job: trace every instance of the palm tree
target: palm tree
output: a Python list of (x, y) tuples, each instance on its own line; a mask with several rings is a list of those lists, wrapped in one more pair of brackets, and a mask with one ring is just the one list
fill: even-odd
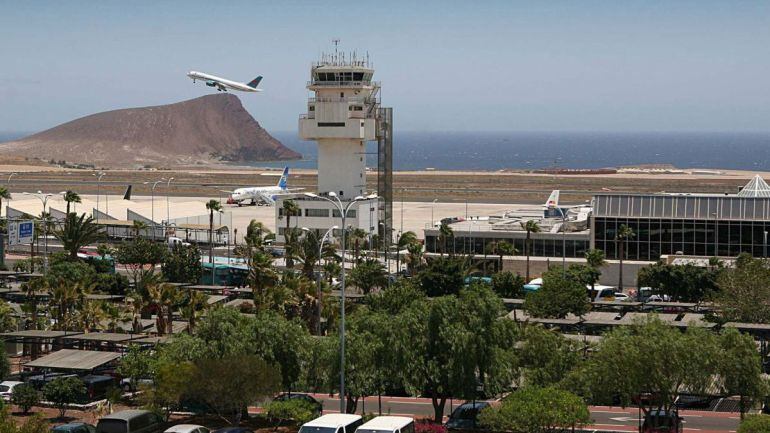
[(286, 223), (285, 230), (288, 231), (291, 226), (291, 216), (299, 215), (300, 210), (299, 207), (295, 201), (291, 199), (287, 199), (282, 201), (282, 207), (283, 213), (286, 218)]
[(333, 282), (333, 277), (339, 275), (342, 269), (340, 263), (336, 260), (329, 260), (323, 265), (323, 269), (326, 274), (328, 280), (328, 284), (331, 285)]
[(265, 227), (263, 223), (255, 220), (251, 220), (246, 230), (245, 242), (249, 245), (256, 247), (261, 247), (264, 243), (265, 237), (271, 233), (269, 229)]
[(492, 254), (499, 255), (499, 271), (502, 271), (503, 267), (503, 257), (506, 255), (513, 255), (517, 253), (517, 251), (511, 243), (507, 241), (496, 241), (489, 244), (488, 251)]
[(200, 312), (208, 307), (208, 297), (205, 293), (196, 290), (188, 289), (188, 294), (182, 310), (182, 316), (188, 320), (188, 331), (191, 335), (194, 331), (196, 319)]
[(301, 239), (299, 243), (298, 254), (299, 259), (303, 262), (302, 271), (305, 277), (312, 280), (314, 277), (314, 269), (315, 265), (320, 259), (319, 255), (320, 251), (320, 243), (321, 239), (316, 231), (308, 231)]
[(418, 239), (416, 234), (412, 231), (407, 231), (399, 235), (397, 242), (397, 272), (400, 272), (400, 254), (403, 249), (408, 249), (409, 246), (415, 243), (418, 243)]
[(596, 249), (591, 249), (586, 251), (584, 255), (588, 266), (592, 269), (594, 273), (594, 277), (592, 280), (592, 290), (594, 289), (596, 281), (601, 274), (600, 268), (606, 264), (604, 251)]
[(64, 193), (63, 198), (66, 203), (67, 203), (66, 208), (66, 214), (69, 215), (70, 211), (71, 203), (82, 203), (81, 198), (76, 192), (69, 190)]
[(73, 213), (67, 213), (63, 227), (54, 231), (54, 235), (62, 244), (64, 250), (68, 253), (70, 258), (74, 260), (77, 259), (77, 253), (83, 247), (99, 241), (103, 237), (98, 225), (94, 222), (93, 217), (83, 214), (79, 217)]
[(148, 226), (147, 225), (144, 221), (138, 220), (133, 220), (133, 222), (132, 227), (134, 231), (134, 235), (137, 239), (139, 237), (140, 231), (142, 231), (146, 230)]
[(406, 258), (407, 264), (407, 269), (410, 275), (414, 275), (415, 271), (421, 268), (423, 260), (423, 245), (418, 242), (412, 244), (407, 247), (408, 253)]
[(0, 186), (0, 213), (2, 213), (2, 201), (3, 199), (7, 200), (11, 200), (11, 195), (9, 190), (5, 187), (4, 186)]
[(300, 241), (300, 230), (296, 228), (292, 228), (286, 227), (284, 233), (285, 264), (287, 269), (294, 269), (294, 259), (299, 257)]
[(519, 222), (522, 229), (526, 231), (525, 247), (526, 259), (526, 281), (529, 282), (530, 280), (530, 267), (531, 243), (531, 233), (536, 233), (540, 232), (540, 227), (536, 221), (532, 220), (529, 220), (525, 222)]
[(266, 296), (267, 289), (275, 285), (278, 280), (278, 274), (273, 264), (272, 257), (267, 253), (257, 250), (248, 262), (249, 273), (248, 274), (248, 281), (253, 293), (256, 308), (261, 308), (265, 306), (267, 301)]
[(365, 294), (369, 294), (374, 288), (379, 288), (381, 289), (387, 286), (387, 273), (383, 264), (375, 259), (368, 259), (358, 264), (351, 272), (350, 277), (351, 282)]
[(89, 300), (85, 300), (78, 305), (78, 325), (86, 333), (92, 330), (98, 330), (105, 319), (107, 317), (103, 308), (103, 302)]
[(361, 248), (367, 236), (367, 232), (360, 228), (355, 228), (347, 235), (348, 245), (351, 243), (353, 244), (354, 254), (354, 258), (356, 263), (360, 263), (361, 259)]
[(51, 287), (49, 287), (50, 299), (49, 301), (51, 310), (55, 311), (56, 329), (61, 330), (68, 330), (71, 319), (70, 315), (76, 302), (79, 298), (77, 287), (67, 281), (60, 279)]
[(101, 243), (97, 245), (97, 249), (96, 250), (98, 255), (103, 259), (105, 259), (107, 255), (110, 255), (114, 253), (114, 249), (109, 245), (107, 244)]
[(166, 327), (166, 333), (171, 336), (173, 329), (173, 313), (174, 309), (183, 299), (182, 293), (178, 287), (170, 284), (162, 284), (161, 287), (160, 300), (161, 302), (162, 312), (157, 313), (160, 315), (165, 313), (166, 317), (165, 323)]
[(439, 228), (439, 240), (442, 245), (441, 252), (441, 256), (443, 256), (447, 249), (447, 242), (450, 237), (453, 237), (453, 231), (451, 227), (445, 223), (442, 222)]
[(623, 223), (618, 229), (615, 239), (618, 243), (619, 261), (619, 279), (618, 290), (623, 291), (623, 264), (625, 249), (625, 242), (635, 236), (634, 230), (629, 227)]
[(222, 209), (221, 203), (217, 200), (211, 199), (205, 204), (206, 208), (209, 212), (209, 261), (212, 265), (212, 284), (214, 284), (215, 272), (215, 268), (213, 262), (213, 230), (214, 212), (220, 212)]

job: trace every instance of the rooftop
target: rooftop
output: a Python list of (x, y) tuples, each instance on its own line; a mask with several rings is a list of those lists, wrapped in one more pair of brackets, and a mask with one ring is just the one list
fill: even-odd
[(119, 353), (112, 352), (94, 351), (67, 349), (63, 349), (29, 362), (24, 365), (30, 367), (46, 368), (70, 370), (91, 370), (121, 357)]

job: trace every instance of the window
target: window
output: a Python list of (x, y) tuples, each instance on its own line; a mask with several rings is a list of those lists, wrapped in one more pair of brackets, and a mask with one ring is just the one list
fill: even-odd
[(315, 111), (315, 107), (314, 105), (310, 105), (308, 108), (309, 111)]
[[(356, 218), (356, 210), (354, 209), (350, 209), (347, 213), (347, 217), (350, 218)], [(339, 211), (340, 210), (334, 209), (332, 211), (332, 216), (336, 218), (340, 218), (342, 216), (341, 215)]]
[(328, 217), (328, 209), (305, 209), (305, 216), (308, 217)]
[(353, 80), (356, 81), (362, 81), (364, 76), (364, 73), (362, 72), (354, 72), (353, 75)]
[(344, 98), (344, 92), (340, 92), (340, 98)]
[(345, 122), (318, 122), (318, 127), (345, 127)]

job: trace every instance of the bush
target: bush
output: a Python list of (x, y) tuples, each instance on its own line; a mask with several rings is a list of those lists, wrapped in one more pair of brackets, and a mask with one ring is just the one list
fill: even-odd
[(492, 289), (497, 295), (503, 298), (519, 298), (523, 296), (523, 287), (526, 283), (524, 277), (516, 273), (505, 271), (493, 275), (492, 280)]
[(770, 416), (764, 415), (749, 415), (741, 422), (739, 427), (736, 433), (763, 433), (770, 432)]
[(317, 414), (313, 405), (306, 401), (298, 399), (292, 399), (284, 401), (272, 401), (266, 405), (265, 410), (267, 418), (277, 426), (290, 421), (298, 425), (303, 424), (315, 418)]
[(43, 395), (46, 400), (52, 403), (59, 411), (59, 417), (63, 419), (66, 412), (67, 405), (76, 402), (78, 398), (86, 392), (84, 383), (79, 379), (75, 377), (59, 377), (46, 384), (43, 389)]
[(18, 385), (14, 388), (12, 393), (11, 402), (19, 407), (25, 415), (27, 414), (31, 408), (35, 406), (39, 403), (40, 397), (39, 392), (31, 385), (26, 383)]
[(447, 433), (448, 431), (446, 427), (440, 424), (425, 421), (415, 422), (415, 433)]

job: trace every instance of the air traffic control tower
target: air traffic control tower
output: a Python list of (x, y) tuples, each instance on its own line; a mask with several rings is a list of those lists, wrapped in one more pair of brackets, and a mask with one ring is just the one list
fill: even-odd
[[(348, 213), (347, 224), (349, 228), (360, 228), (370, 235), (378, 233), (382, 239), (392, 239), (392, 109), (380, 107), (379, 94), (380, 84), (372, 80), (374, 71), (368, 59), (359, 59), (355, 53), (349, 54), (337, 52), (325, 56), (311, 66), (311, 76), (306, 88), (314, 94), (308, 100), (307, 112), (299, 117), (299, 137), (305, 140), (315, 140), (318, 144), (318, 196), (328, 196), (333, 192), (345, 206), (351, 201), (359, 198)], [(301, 209), (302, 215), (290, 217), (291, 227), (314, 229), (322, 234), (333, 225), (342, 226), (339, 212), (327, 200), (302, 196), (294, 199)], [(367, 189), (367, 145), (368, 141), (377, 141), (377, 191)], [(276, 207), (279, 240), (283, 240), (282, 233), (285, 229), (280, 201)], [(377, 194), (378, 198), (359, 199)], [(333, 236), (340, 236), (337, 230)]]

